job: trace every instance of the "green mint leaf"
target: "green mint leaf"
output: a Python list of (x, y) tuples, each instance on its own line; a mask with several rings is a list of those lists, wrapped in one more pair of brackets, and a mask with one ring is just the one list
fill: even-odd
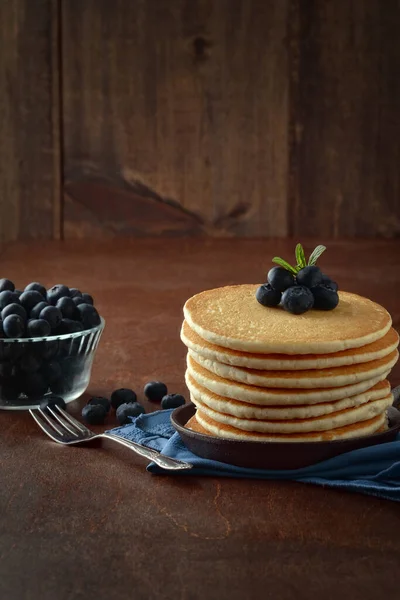
[(307, 264), (307, 263), (303, 247), (299, 242), (296, 246), (295, 253), (297, 264), (298, 267), (302, 268), (308, 265)]
[(295, 268), (293, 267), (288, 263), (284, 260), (279, 257), (275, 257), (272, 259), (272, 263), (273, 262), (284, 268), (293, 274), (296, 275), (297, 272)]
[(309, 258), (308, 265), (310, 266), (315, 265), (320, 256), (321, 256), (326, 249), (326, 247), (322, 245), (318, 245), (313, 251), (310, 256)]

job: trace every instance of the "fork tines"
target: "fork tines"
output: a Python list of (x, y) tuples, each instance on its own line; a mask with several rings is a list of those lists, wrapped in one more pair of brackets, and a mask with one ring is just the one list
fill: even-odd
[(71, 440), (71, 436), (76, 439), (82, 439), (88, 437), (93, 434), (87, 428), (61, 408), (58, 406), (54, 406), (54, 408), (47, 407), (46, 411), (40, 408), (33, 410), (29, 410), (32, 416), (43, 431), (54, 440), (61, 442)]

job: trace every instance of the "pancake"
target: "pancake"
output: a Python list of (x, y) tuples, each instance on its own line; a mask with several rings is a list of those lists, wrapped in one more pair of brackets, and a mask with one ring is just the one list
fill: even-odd
[(191, 328), (201, 337), (212, 344), (238, 350), (263, 354), (267, 353), (298, 354), (327, 354), (364, 346), (382, 338), (390, 330), (392, 320), (389, 313), (381, 306), (366, 298), (346, 292), (339, 292), (340, 301), (336, 309), (329, 311), (311, 310), (301, 315), (294, 315), (285, 311), (281, 308), (268, 308), (260, 305), (255, 298), (258, 285), (241, 285), (214, 289), (203, 292), (189, 299), (184, 306), (184, 315)]
[[(214, 420), (200, 410), (196, 410), (196, 420), (206, 433), (221, 438), (248, 441), (283, 442), (334, 441), (332, 440), (347, 439), (367, 435), (371, 435), (379, 430), (385, 425), (387, 418), (385, 413), (376, 416), (368, 420), (327, 431), (315, 432), (289, 433), (285, 434), (275, 433), (265, 433), (244, 431), (236, 428), (229, 425), (220, 423)], [(194, 418), (191, 424), (192, 428), (194, 424)]]
[(238, 429), (251, 432), (272, 433), (292, 433), (326, 431), (344, 427), (352, 424), (371, 419), (385, 412), (388, 407), (392, 404), (393, 399), (391, 393), (384, 398), (369, 402), (357, 407), (344, 409), (337, 412), (325, 415), (304, 419), (267, 420), (253, 419), (244, 419), (223, 413), (215, 411), (203, 403), (194, 396), (192, 396), (192, 400), (201, 413), (209, 416), (212, 420), (220, 423), (229, 425)]
[(341, 387), (376, 377), (390, 370), (397, 362), (399, 354), (396, 350), (384, 358), (360, 364), (326, 369), (317, 369), (298, 371), (267, 371), (255, 370), (223, 364), (203, 357), (189, 350), (191, 358), (208, 370), (226, 379), (262, 387), (275, 388), (304, 388), (311, 389), (316, 387), (323, 388)]
[(195, 404), (200, 402), (215, 411), (240, 418), (249, 419), (281, 420), (284, 419), (304, 419), (324, 415), (328, 415), (346, 409), (362, 405), (367, 402), (385, 398), (390, 394), (390, 383), (386, 380), (378, 383), (369, 390), (361, 394), (333, 402), (328, 402), (309, 405), (285, 406), (262, 406), (251, 404), (220, 396), (208, 390), (196, 382), (187, 371), (186, 376), (186, 385)]
[(187, 361), (188, 372), (195, 381), (207, 389), (221, 396), (234, 399), (252, 404), (279, 406), (284, 405), (288, 406), (295, 405), (313, 404), (338, 400), (351, 397), (364, 392), (386, 378), (390, 370), (374, 378), (346, 386), (333, 388), (296, 389), (269, 388), (257, 386), (251, 386), (247, 384), (228, 380), (209, 371), (197, 363), (188, 354)]
[(246, 353), (241, 351), (222, 347), (208, 342), (202, 338), (184, 320), (181, 331), (181, 339), (188, 348), (205, 358), (231, 365), (244, 367), (252, 369), (281, 370), (300, 370), (330, 368), (367, 362), (385, 357), (396, 349), (399, 343), (399, 335), (392, 327), (385, 336), (376, 341), (361, 347), (330, 354), (314, 354), (298, 355)]
[[(214, 436), (214, 434), (212, 434), (205, 429), (204, 428), (197, 420), (195, 415), (193, 415), (188, 421), (185, 426), (187, 428), (191, 430), (192, 431), (205, 435), (210, 435)], [(385, 421), (382, 425), (376, 432), (384, 432), (387, 428), (387, 424)]]

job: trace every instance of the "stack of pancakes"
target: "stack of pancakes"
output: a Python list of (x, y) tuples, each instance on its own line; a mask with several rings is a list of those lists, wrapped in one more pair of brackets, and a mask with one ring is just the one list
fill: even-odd
[(383, 307), (365, 298), (341, 291), (337, 309), (328, 312), (312, 310), (302, 315), (293, 315), (281, 309), (261, 306), (255, 299), (256, 285), (240, 285), (206, 291), (191, 298), (185, 304), (181, 339), (188, 348), (186, 379), (192, 402), (197, 406), (196, 414), (188, 424), (189, 428), (218, 437), (254, 441), (319, 441), (351, 438), (374, 433), (387, 427), (386, 411), (392, 400), (389, 383), (386, 379), (398, 358), (399, 336), (391, 326), (391, 317)]

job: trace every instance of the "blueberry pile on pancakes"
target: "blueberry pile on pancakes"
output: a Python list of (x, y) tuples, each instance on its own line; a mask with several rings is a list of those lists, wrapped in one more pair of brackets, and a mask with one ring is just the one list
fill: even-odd
[(291, 265), (280, 257), (276, 257), (271, 261), (279, 265), (270, 269), (267, 278), (267, 282), (257, 288), (255, 296), (258, 302), (262, 305), (270, 308), (279, 306), (293, 314), (302, 314), (311, 309), (324, 310), (334, 310), (339, 302), (338, 285), (315, 264), (326, 249), (323, 245), (317, 246), (311, 254), (307, 262), (304, 250), (301, 244), (297, 244), (295, 252), (296, 266)]
[(196, 413), (186, 426), (212, 436), (237, 440), (290, 442), (340, 440), (372, 434), (387, 428), (387, 409), (393, 401), (387, 378), (398, 358), (399, 336), (393, 328), (390, 315), (383, 307), (364, 297), (342, 291), (337, 292), (339, 300), (334, 310), (309, 310), (301, 314), (261, 304), (254, 299), (259, 286), (246, 284), (213, 289), (193, 296), (185, 304), (181, 339), (188, 348), (186, 378), (192, 402), (196, 405)]

